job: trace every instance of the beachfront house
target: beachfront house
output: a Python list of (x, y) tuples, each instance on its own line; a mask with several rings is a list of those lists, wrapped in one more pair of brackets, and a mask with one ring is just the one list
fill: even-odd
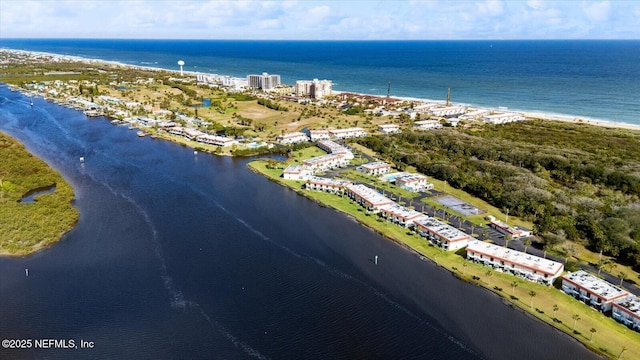
[(624, 324), (628, 327), (637, 331), (640, 331), (640, 298), (634, 295), (630, 295), (613, 302), (612, 307), (612, 317), (618, 321)]
[(627, 291), (618, 287), (583, 270), (580, 270), (575, 272), (569, 273), (562, 277), (562, 290), (566, 293), (578, 299), (595, 308), (604, 312), (610, 311), (614, 302), (629, 295)]
[(498, 113), (500, 114), (486, 115), (486, 114), (482, 117), (482, 121), (487, 123), (494, 124), (503, 124), (511, 122), (520, 121), (525, 120), (525, 117), (520, 114), (514, 113)]
[(500, 271), (513, 274), (534, 282), (538, 282), (547, 285), (552, 285), (555, 280), (562, 274), (564, 267), (562, 263), (557, 262), (493, 244), (476, 240), (470, 241), (466, 249), (468, 260), (490, 266)]
[(454, 117), (466, 113), (466, 108), (463, 106), (450, 106), (446, 107), (435, 107), (430, 109), (430, 114), (434, 116), (441, 117)]
[(431, 217), (425, 215), (414, 220), (414, 229), (417, 233), (431, 242), (445, 250), (450, 251), (460, 249), (466, 247), (472, 237), (456, 228)]

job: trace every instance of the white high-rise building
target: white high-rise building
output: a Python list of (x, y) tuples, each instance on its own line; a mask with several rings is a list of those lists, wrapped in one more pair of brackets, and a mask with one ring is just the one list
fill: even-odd
[(281, 80), (280, 75), (270, 75), (266, 72), (261, 75), (248, 75), (247, 78), (248, 86), (251, 88), (258, 88), (264, 90), (269, 90), (274, 88), (281, 84)]
[(332, 80), (321, 80), (315, 79), (311, 81), (309, 80), (300, 80), (296, 82), (296, 96), (302, 97), (307, 96), (316, 99), (320, 99), (332, 93)]

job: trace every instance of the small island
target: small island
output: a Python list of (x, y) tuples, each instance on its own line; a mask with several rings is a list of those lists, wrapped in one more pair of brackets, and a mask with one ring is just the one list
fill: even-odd
[(59, 173), (50, 167), (44, 162), (27, 151), (24, 146), (14, 139), (0, 132), (0, 191), (0, 255), (9, 256), (24, 256), (50, 246), (60, 240), (63, 235), (74, 227), (79, 217), (79, 211), (70, 203), (74, 197), (73, 189), (63, 178)]

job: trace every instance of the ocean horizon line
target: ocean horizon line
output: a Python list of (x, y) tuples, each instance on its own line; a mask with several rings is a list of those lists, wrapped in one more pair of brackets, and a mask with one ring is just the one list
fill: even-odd
[[(42, 39), (7, 41), (0, 40), (0, 48), (66, 57), (84, 61), (99, 61), (118, 65), (175, 72), (179, 71), (175, 61), (181, 59), (187, 62), (183, 72), (221, 75), (241, 78), (251, 74), (265, 72), (282, 75), (283, 83), (294, 84), (297, 79), (319, 78), (335, 80), (334, 91), (385, 96), (388, 79), (396, 86), (391, 96), (429, 102), (443, 102), (448, 87), (456, 92), (454, 104), (471, 107), (534, 114), (544, 117), (616, 125), (639, 126), (630, 78), (603, 82), (595, 80), (617, 68), (606, 50), (613, 49), (625, 57), (626, 74), (633, 74), (633, 53), (639, 40), (618, 39), (612, 40), (574, 40), (568, 39), (536, 40), (330, 40), (137, 39)], [(582, 52), (592, 50), (591, 45), (605, 55), (593, 68), (580, 67), (584, 61), (575, 58)], [(539, 65), (545, 50), (554, 53), (567, 51), (567, 56), (558, 59), (550, 65)], [(385, 50), (399, 52), (394, 58), (379, 52)], [(258, 44), (254, 52), (241, 44)], [(489, 62), (482, 66), (472, 65), (475, 60)], [(417, 46), (413, 48), (401, 44), (436, 44)], [(452, 44), (474, 44), (470, 49)], [(528, 60), (534, 53), (538, 58), (529, 65)], [(441, 56), (445, 60), (430, 60), (430, 56)], [(616, 77), (622, 76), (621, 68), (614, 73)], [(300, 48), (293, 48), (288, 44), (302, 44)], [(320, 50), (320, 59), (311, 54)], [(348, 44), (361, 44), (352, 50)], [(165, 41), (170, 48), (159, 47)], [(218, 43), (222, 48), (206, 46)], [(503, 63), (511, 68), (506, 72)], [(611, 96), (614, 92), (625, 96)], [(466, 54), (477, 54), (477, 59)], [(631, 92), (622, 90), (625, 86)], [(568, 71), (564, 76), (561, 71)]]
[(597, 38), (589, 39), (579, 39), (575, 38), (559, 39), (530, 38), (520, 39), (248, 39), (240, 38), (236, 39), (230, 38), (227, 39), (223, 38), (218, 39), (216, 38), (116, 38), (104, 37), (106, 38), (84, 37), (40, 37), (36, 38), (30, 37), (5, 37), (4, 40), (62, 40), (66, 41), (71, 40), (78, 40), (99, 41), (103, 40), (112, 41), (200, 41), (228, 41), (233, 42), (237, 41), (248, 42), (562, 42), (566, 41), (575, 42), (640, 42), (640, 38), (626, 39), (613, 38), (609, 39), (601, 39)]

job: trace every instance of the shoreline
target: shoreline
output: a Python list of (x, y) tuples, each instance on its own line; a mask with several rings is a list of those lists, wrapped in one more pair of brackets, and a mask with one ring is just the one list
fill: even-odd
[[(586, 338), (582, 340), (578, 337), (583, 333), (577, 332), (573, 329), (562, 329), (561, 325), (568, 326), (561, 321), (555, 322), (555, 313), (553, 322), (543, 316), (551, 317), (539, 308), (544, 308), (543, 304), (536, 304), (535, 311), (533, 307), (529, 308), (528, 301), (510, 295), (497, 286), (499, 279), (493, 276), (495, 282), (486, 284), (483, 277), (471, 275), (471, 265), (461, 265), (467, 270), (463, 271), (455, 265), (457, 260), (467, 261), (456, 254), (446, 253), (440, 254), (437, 248), (435, 255), (414, 247), (409, 243), (390, 234), (385, 233), (374, 226), (360, 219), (355, 215), (313, 196), (298, 188), (292, 183), (287, 182), (280, 178), (276, 178), (258, 168), (265, 159), (256, 159), (246, 163), (249, 170), (277, 184), (295, 192), (299, 196), (304, 197), (322, 207), (327, 207), (354, 221), (413, 254), (423, 261), (428, 261), (439, 268), (447, 272), (453, 277), (468, 284), (481, 288), (491, 293), (498, 298), (503, 305), (509, 307), (530, 319), (549, 326), (560, 335), (569, 337), (591, 352), (605, 359), (617, 358), (606, 348), (599, 348)], [(552, 292), (565, 300), (574, 299), (552, 285), (545, 288), (539, 288), (536, 283), (524, 281), (519, 287), (531, 287), (538, 292), (548, 291)], [(578, 304), (577, 312), (588, 314), (593, 312), (591, 307), (585, 309)], [(486, 267), (480, 266), (481, 270), (480, 274), (484, 274)], [(604, 316), (601, 312), (597, 312), (598, 316)], [(622, 324), (615, 324), (622, 327)]]
[[(640, 131), (640, 124), (633, 124), (613, 121), (608, 119), (592, 118), (592, 117), (541, 111), (535, 110), (524, 110), (494, 107), (488, 107), (465, 103), (452, 102), (451, 106), (462, 106), (467, 107), (470, 111), (475, 110), (484, 110), (509, 112), (522, 114), (527, 120), (537, 119), (545, 121), (558, 121), (567, 123), (584, 124), (608, 128), (631, 130), (636, 130)], [(57, 57), (64, 60), (77, 62), (90, 63), (99, 63), (127, 68), (155, 71), (162, 71), (180, 75), (181, 70), (149, 66), (137, 65), (124, 63), (119, 61), (107, 60), (96, 58), (87, 58), (80, 56), (72, 55), (7, 48), (0, 48), (0, 50), (32, 55)], [(425, 99), (408, 96), (395, 96), (393, 97), (405, 101), (412, 101), (426, 103), (433, 103), (444, 104), (445, 100)], [(377, 95), (345, 90), (333, 90), (331, 95), (337, 95), (341, 93), (351, 93), (355, 94), (379, 97), (384, 97), (384, 95)], [(206, 73), (186, 70), (181, 72), (188, 75), (207, 74)]]

